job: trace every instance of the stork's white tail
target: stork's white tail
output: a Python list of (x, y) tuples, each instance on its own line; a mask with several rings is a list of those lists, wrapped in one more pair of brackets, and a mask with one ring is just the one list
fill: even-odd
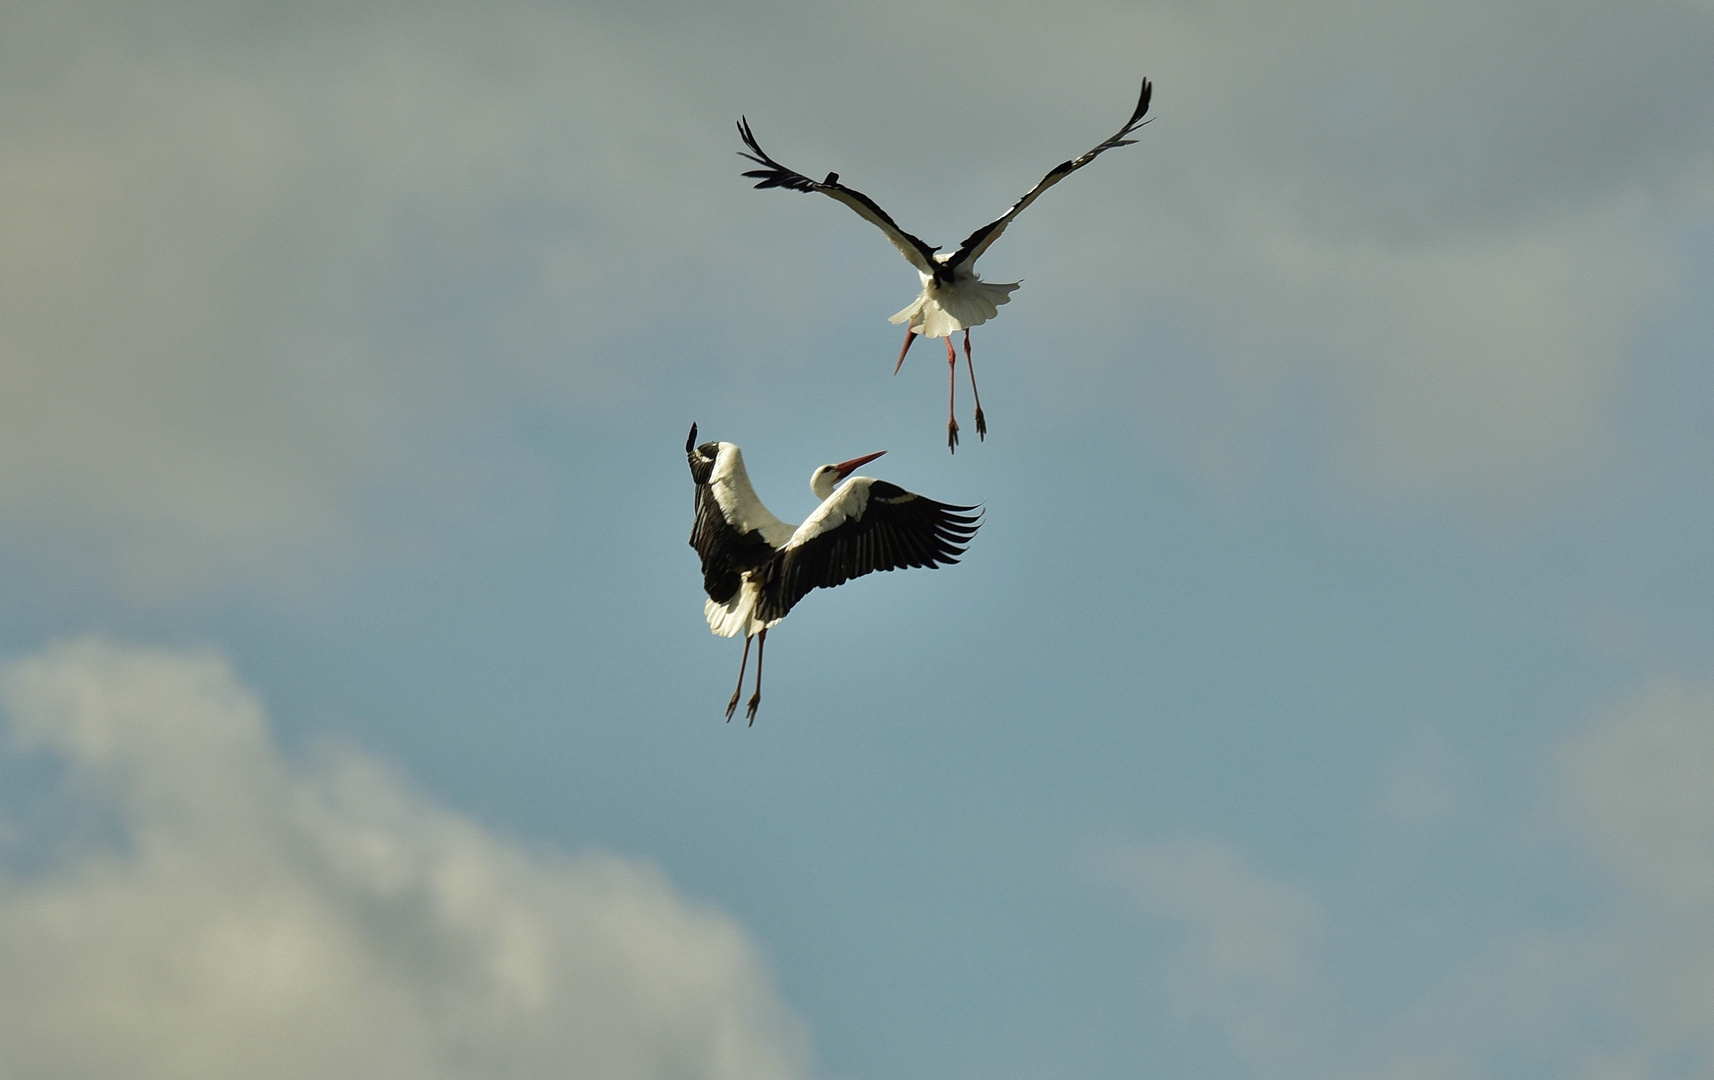
[(778, 624), (784, 616), (766, 622), (756, 616), (755, 611), (759, 596), (759, 590), (755, 582), (746, 577), (738, 592), (725, 604), (717, 603), (711, 599), (705, 601), (705, 614), (712, 631), (717, 635), (728, 637), (741, 635), (748, 637)]
[(913, 302), (889, 319), (894, 324), (907, 322), (921, 336), (932, 338), (947, 337), (957, 331), (979, 325), (996, 316), (998, 306), (1009, 302), (1010, 295), (1021, 283), (991, 283), (973, 279), (967, 279), (940, 289), (928, 287)]

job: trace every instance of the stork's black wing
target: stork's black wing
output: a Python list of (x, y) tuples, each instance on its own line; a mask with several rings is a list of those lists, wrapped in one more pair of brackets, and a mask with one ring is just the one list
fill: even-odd
[(695, 486), (695, 517), (689, 543), (700, 555), (706, 593), (717, 603), (727, 603), (740, 588), (742, 573), (762, 565), (774, 557), (776, 549), (755, 529), (742, 529), (731, 522), (719, 503), (711, 483), (720, 451), (720, 443), (695, 444), (697, 428), (694, 423), (685, 446)]
[(1106, 150), (1133, 144), (1137, 140), (1125, 138), (1148, 121), (1143, 118), (1150, 102), (1152, 86), (1146, 78), (1142, 84), (1139, 100), (1131, 117), (1118, 132), (1078, 158), (1064, 162), (1049, 172), (1037, 185), (996, 220), (978, 229), (965, 239), (958, 250), (947, 260), (946, 268), (949, 272), (964, 263), (978, 258), (1004, 231), (1011, 221), (1045, 191), (1071, 173), (1088, 164)]
[[(757, 575), (762, 589), (756, 613), (765, 621), (783, 617), (805, 594), (816, 588), (829, 588), (870, 573), (908, 567), (936, 567), (957, 562), (980, 524), (976, 507), (947, 505), (915, 494), (887, 482), (854, 477), (801, 526), (795, 536)], [(859, 483), (867, 485), (867, 500), (860, 508)]]
[(817, 182), (776, 162), (759, 146), (745, 118), (741, 118), (737, 125), (742, 139), (752, 152), (739, 152), (740, 156), (760, 164), (764, 168), (743, 173), (745, 177), (757, 179), (756, 189), (776, 187), (805, 192), (820, 192), (840, 201), (882, 230), (898, 250), (922, 273), (933, 274), (935, 268), (934, 255), (938, 248), (926, 245), (923, 241), (901, 229), (888, 214), (866, 195), (838, 182), (838, 173), (830, 173), (824, 181)]

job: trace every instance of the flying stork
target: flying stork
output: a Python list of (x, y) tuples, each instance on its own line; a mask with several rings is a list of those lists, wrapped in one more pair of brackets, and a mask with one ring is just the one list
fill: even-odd
[(896, 375), (915, 337), (945, 338), (949, 365), (949, 448), (955, 453), (960, 428), (955, 418), (955, 354), (951, 336), (960, 329), (964, 331), (963, 347), (975, 399), (975, 422), (979, 438), (985, 438), (986, 426), (974, 376), (969, 329), (996, 316), (998, 306), (1009, 302), (1011, 292), (1022, 283), (985, 283), (975, 273), (976, 260), (998, 239), (1014, 218), (1048, 189), (1107, 150), (1137, 142), (1127, 137), (1148, 121), (1143, 118), (1150, 102), (1151, 85), (1145, 78), (1134, 112), (1118, 132), (1081, 156), (1058, 165), (1001, 216), (971, 233), (954, 253), (946, 254), (901, 229), (879, 205), (862, 193), (839, 182), (839, 173), (830, 173), (819, 183), (776, 162), (760, 147), (745, 117), (738, 122), (740, 136), (750, 152), (739, 151), (739, 155), (764, 167), (742, 173), (757, 180), (756, 189), (776, 187), (805, 192), (820, 192), (840, 201), (881, 229), (919, 273), (923, 290), (914, 301), (889, 319), (894, 323), (907, 323), (907, 334), (895, 365)]
[(685, 447), (695, 487), (695, 519), (689, 543), (700, 555), (706, 593), (705, 614), (714, 634), (725, 637), (746, 636), (738, 683), (725, 712), (728, 723), (738, 706), (751, 638), (757, 637), (758, 662), (755, 692), (748, 702), (747, 718), (752, 725), (760, 702), (763, 652), (767, 633), (813, 588), (830, 588), (872, 572), (956, 563), (980, 524), (974, 507), (938, 503), (876, 478), (848, 475), (884, 451), (817, 468), (809, 483), (821, 505), (799, 526), (775, 518), (754, 493), (738, 446), (725, 442), (696, 443), (697, 426), (693, 424)]

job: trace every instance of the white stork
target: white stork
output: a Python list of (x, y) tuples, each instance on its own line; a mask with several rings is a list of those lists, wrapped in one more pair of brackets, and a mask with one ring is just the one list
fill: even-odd
[(951, 334), (964, 330), (963, 346), (976, 405), (974, 418), (979, 437), (985, 437), (986, 427), (974, 376), (969, 329), (994, 317), (1020, 283), (984, 283), (975, 273), (975, 261), (998, 239), (1013, 219), (1050, 187), (1110, 149), (1137, 142), (1126, 137), (1148, 121), (1143, 118), (1150, 102), (1151, 84), (1145, 78), (1133, 114), (1119, 131), (1081, 156), (1058, 165), (1001, 216), (967, 236), (956, 252), (946, 254), (901, 229), (883, 209), (867, 196), (839, 182), (837, 173), (830, 173), (819, 183), (776, 162), (760, 147), (745, 117), (738, 122), (741, 138), (750, 151), (739, 155), (764, 167), (742, 175), (757, 179), (756, 189), (777, 187), (806, 192), (821, 192), (845, 204), (879, 228), (920, 274), (922, 293), (889, 321), (907, 324), (907, 334), (894, 369), (896, 375), (915, 337), (945, 338), (949, 365), (949, 449), (956, 451), (959, 427), (955, 418), (955, 355)]
[(884, 451), (817, 468), (809, 485), (821, 504), (799, 527), (777, 519), (755, 495), (738, 446), (725, 442), (696, 443), (697, 427), (693, 424), (685, 447), (696, 488), (695, 519), (689, 543), (700, 555), (706, 594), (705, 613), (714, 634), (727, 637), (743, 633), (745, 645), (737, 686), (725, 712), (729, 722), (739, 702), (751, 637), (758, 637), (756, 688), (748, 703), (747, 717), (752, 725), (761, 697), (762, 660), (766, 634), (812, 588), (830, 588), (872, 572), (956, 563), (980, 524), (974, 507), (941, 504), (875, 478), (848, 475)]

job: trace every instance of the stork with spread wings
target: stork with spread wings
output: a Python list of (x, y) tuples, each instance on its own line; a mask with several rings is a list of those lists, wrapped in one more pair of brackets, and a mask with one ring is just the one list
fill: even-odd
[(757, 179), (756, 188), (776, 187), (805, 192), (820, 192), (840, 201), (882, 230), (920, 275), (923, 290), (913, 302), (890, 318), (893, 323), (907, 323), (907, 334), (895, 367), (896, 374), (916, 337), (945, 338), (949, 365), (949, 449), (957, 450), (959, 426), (955, 418), (955, 353), (951, 335), (964, 331), (963, 345), (976, 405), (974, 418), (979, 437), (985, 437), (986, 424), (976, 387), (968, 330), (996, 316), (998, 306), (1007, 303), (1019, 283), (984, 283), (975, 272), (976, 260), (1001, 236), (1012, 220), (1050, 187), (1110, 149), (1135, 143), (1129, 136), (1149, 120), (1144, 119), (1150, 102), (1151, 84), (1145, 78), (1135, 110), (1119, 131), (1081, 156), (1059, 164), (1000, 217), (976, 230), (953, 253), (946, 254), (901, 229), (888, 213), (866, 195), (839, 182), (838, 173), (830, 173), (819, 183), (776, 162), (760, 147), (745, 117), (738, 122), (739, 133), (748, 150), (739, 154), (763, 167), (742, 175)]

